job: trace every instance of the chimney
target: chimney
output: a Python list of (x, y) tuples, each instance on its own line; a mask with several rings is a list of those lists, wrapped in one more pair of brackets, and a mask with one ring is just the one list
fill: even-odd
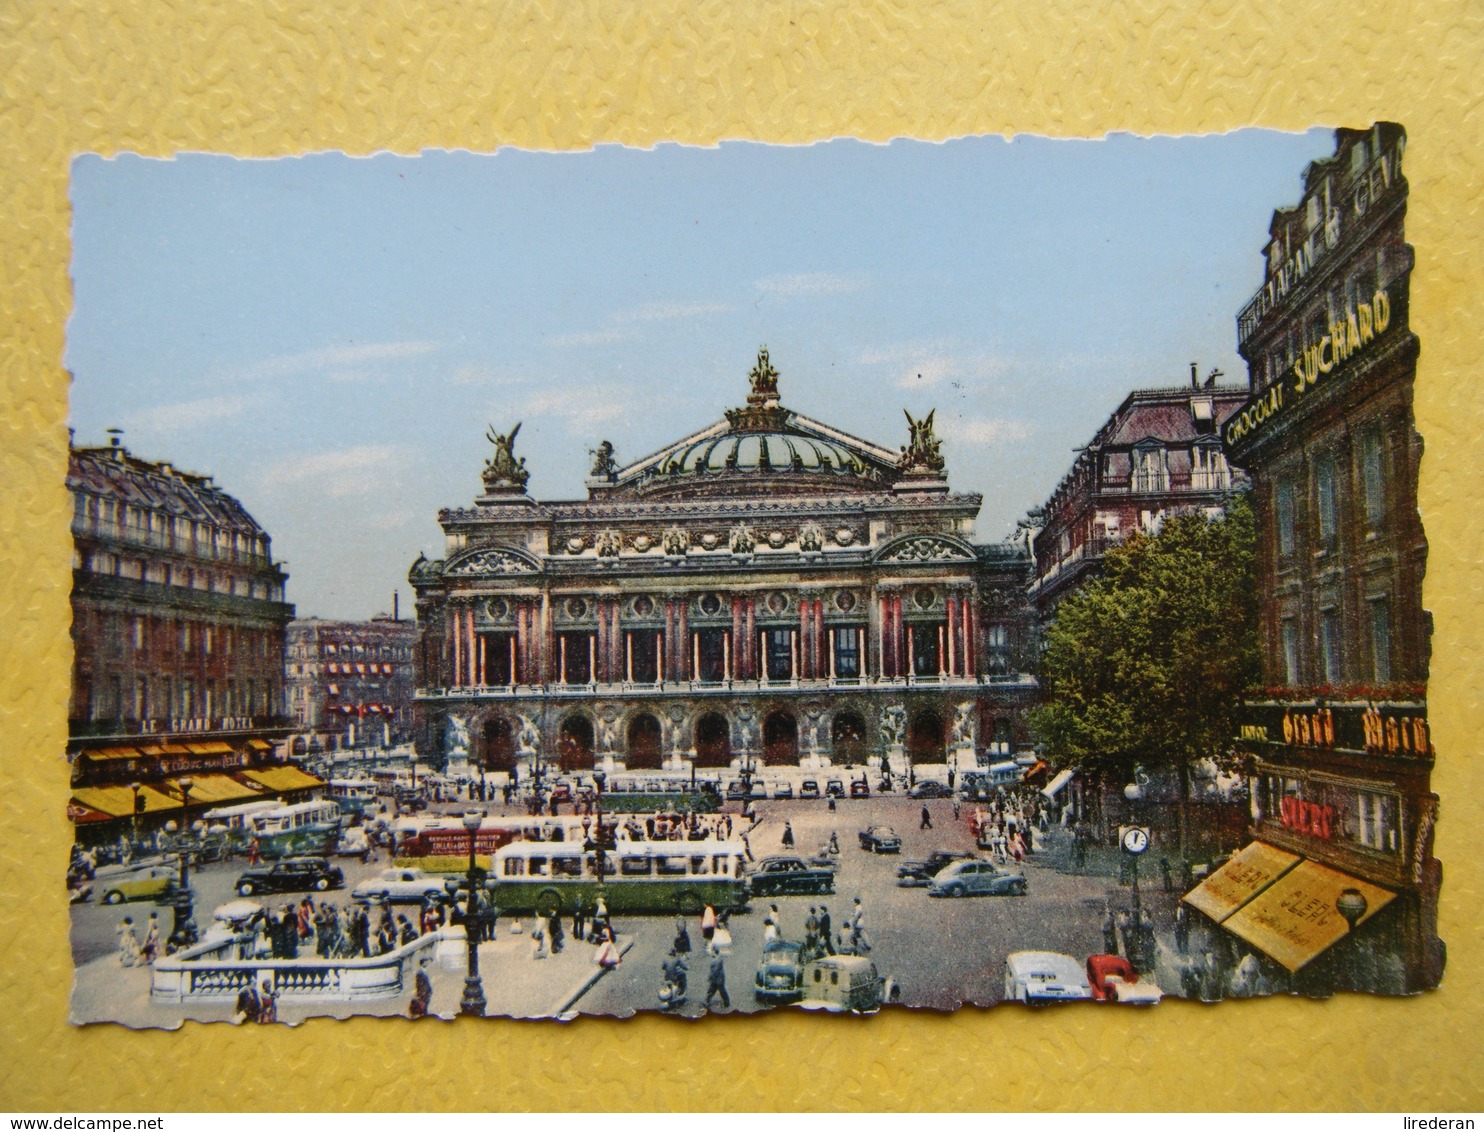
[(399, 613), (399, 591), (394, 590), (393, 599), (393, 618), (394, 622), (400, 620)]
[(1190, 364), (1191, 381), (1192, 389), (1199, 388), (1198, 375), (1198, 367), (1197, 362), (1193, 361)]

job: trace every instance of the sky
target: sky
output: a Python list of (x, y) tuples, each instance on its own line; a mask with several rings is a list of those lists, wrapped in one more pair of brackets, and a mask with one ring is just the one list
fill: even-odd
[(784, 406), (895, 449), (908, 439), (903, 410), (935, 416), (953, 489), (983, 493), (977, 537), (996, 542), (1050, 495), (1076, 455), (1131, 389), (1186, 384), (1191, 362), (1244, 382), (1234, 317), (1262, 280), (1262, 249), (1273, 209), (1297, 202), (1306, 163), (1332, 152), (1332, 133), (1251, 131), (1208, 137), (1062, 141), (974, 136), (944, 143), (832, 141), (811, 146), (603, 147), (579, 154), (430, 152), (415, 157), (320, 155), (252, 161), (199, 153), (170, 159), (80, 157), (72, 165), (74, 307), (66, 347), (76, 444), (102, 444), (116, 427), (134, 455), (214, 476), (268, 531), (299, 615), (359, 619), (390, 610), (394, 589), (410, 612), (407, 570), (417, 555), (443, 556), (438, 508), (472, 504), (490, 448), (484, 432), (523, 424), (517, 443), (536, 499), (582, 499), (593, 447), (608, 438), (625, 464), (715, 421), (744, 401), (758, 346), (769, 347)]

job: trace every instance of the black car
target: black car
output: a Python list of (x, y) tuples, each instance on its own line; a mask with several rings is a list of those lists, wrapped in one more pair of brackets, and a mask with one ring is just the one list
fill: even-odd
[(870, 791), (869, 784), (863, 780), (851, 781), (849, 789), (851, 798), (862, 798), (870, 796)]
[(235, 887), (240, 896), (249, 897), (259, 893), (276, 892), (323, 891), (343, 886), (344, 880), (342, 871), (322, 858), (286, 858), (279, 861), (247, 869), (238, 878)]
[(825, 894), (834, 892), (835, 875), (832, 869), (807, 865), (801, 858), (788, 856), (769, 856), (760, 860), (748, 878), (751, 895), (756, 896), (803, 894)]
[(754, 995), (759, 1002), (778, 1003), (795, 1001), (803, 995), (803, 945), (797, 941), (771, 940), (766, 944), (755, 976)]
[(931, 780), (918, 783), (908, 792), (913, 799), (930, 799), (951, 797), (951, 792), (943, 783)]
[(860, 845), (862, 849), (875, 853), (899, 853), (901, 848), (901, 839), (891, 827), (883, 825), (873, 825), (859, 832)]
[(965, 851), (952, 851), (938, 850), (930, 853), (926, 859), (922, 860), (903, 862), (898, 869), (898, 886), (926, 886), (945, 867), (952, 862), (962, 859), (972, 858), (975, 854)]

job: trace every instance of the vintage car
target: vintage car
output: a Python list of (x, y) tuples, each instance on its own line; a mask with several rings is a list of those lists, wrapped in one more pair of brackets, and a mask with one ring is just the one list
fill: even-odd
[(913, 860), (904, 862), (899, 866), (897, 874), (899, 887), (927, 886), (937, 874), (948, 865), (960, 860), (974, 859), (974, 853), (966, 851), (935, 850), (922, 860)]
[(162, 863), (157, 859), (151, 863), (105, 866), (97, 869), (94, 878), (94, 889), (104, 904), (116, 904), (126, 901), (163, 899), (173, 892), (179, 873), (178, 865)]
[(859, 841), (862, 849), (875, 853), (899, 853), (901, 848), (901, 839), (889, 825), (873, 825), (859, 832)]
[(803, 894), (827, 894), (834, 892), (835, 872), (828, 867), (810, 866), (797, 856), (765, 856), (755, 864), (748, 877), (751, 895), (756, 896)]
[[(849, 786), (849, 796), (852, 798), (864, 798), (870, 796), (870, 791), (869, 784), (863, 780), (852, 781)], [(837, 794), (831, 789), (832, 796), (843, 797), (843, 793)]]
[(1141, 980), (1137, 971), (1125, 957), (1107, 954), (1093, 954), (1087, 959), (1086, 970), (1093, 998), (1098, 1001), (1105, 1001), (1131, 1005), (1155, 1005), (1163, 998), (1163, 990), (1150, 980)]
[(795, 1002), (803, 992), (802, 944), (796, 941), (776, 939), (765, 944), (755, 977), (754, 991), (755, 999), (767, 1003)]
[(553, 785), (550, 796), (550, 801), (555, 802), (571, 802), (573, 799), (573, 792), (571, 784), (564, 782), (558, 782)]
[(933, 780), (920, 781), (908, 791), (910, 797), (917, 799), (926, 799), (947, 798), (952, 796), (952, 791), (943, 783)]
[(335, 856), (348, 857), (358, 857), (363, 863), (368, 859), (371, 849), (365, 828), (361, 826), (356, 826), (343, 831), (337, 842), (333, 852)]
[(344, 880), (341, 869), (330, 865), (323, 857), (290, 857), (244, 870), (233, 887), (242, 898), (268, 892), (323, 891), (343, 886)]
[(786, 781), (779, 781), (772, 784), (771, 792), (774, 799), (792, 799), (794, 795), (792, 784)]
[(1026, 878), (1022, 874), (1004, 869), (988, 861), (964, 860), (947, 865), (928, 884), (929, 895), (937, 897), (955, 897), (979, 895), (1025, 895), (1027, 888)]
[(746, 800), (749, 796), (749, 792), (746, 784), (739, 780), (732, 780), (726, 785), (725, 798), (729, 801), (741, 801)]
[(1071, 956), (1046, 951), (1019, 951), (1010, 953), (1006, 960), (1004, 1000), (1035, 1004), (1071, 1001), (1092, 1000), (1093, 992), (1081, 964)]
[(421, 869), (410, 867), (397, 867), (384, 870), (380, 875), (357, 886), (351, 893), (353, 899), (359, 901), (384, 901), (388, 903), (420, 903), (441, 901), (446, 895), (444, 879), (425, 874)]
[(802, 974), (803, 990), (799, 1005), (807, 1009), (820, 1009), (833, 1012), (873, 1013), (884, 1004), (899, 1002), (901, 995), (900, 988), (893, 979), (880, 977), (873, 961), (863, 956), (835, 955), (815, 959), (805, 964)]
[(798, 795), (800, 799), (818, 799), (821, 795), (820, 789), (817, 780), (810, 779), (802, 780)]

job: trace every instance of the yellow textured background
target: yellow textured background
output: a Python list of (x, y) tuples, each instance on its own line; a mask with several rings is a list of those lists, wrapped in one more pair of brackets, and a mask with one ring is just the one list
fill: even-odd
[[(0, 1109), (845, 1107), (1424, 1108), (1481, 1108), (1481, 817), (1476, 735), (1480, 648), (1474, 633), (1481, 544), (1476, 437), (1483, 426), (1479, 315), (1484, 4), (1473, 2), (1304, 4), (1222, 0), (1194, 3), (695, 2), (645, 3), (226, 2), (222, 0), (0, 0), (0, 376)], [(1408, 126), (1414, 326), (1422, 341), (1416, 416), (1426, 442), (1421, 501), (1431, 546), (1426, 596), (1436, 621), (1432, 706), (1443, 807), (1437, 847), (1446, 869), (1441, 931), (1451, 951), (1444, 989), (1421, 1000), (1168, 1004), (1151, 1013), (966, 1011), (951, 1017), (889, 1013), (864, 1023), (791, 1014), (699, 1024), (652, 1018), (623, 1023), (441, 1025), (369, 1020), (254, 1030), (195, 1026), (176, 1034), (68, 1025), (67, 912), (60, 894), (68, 834), (64, 818), (69, 548), (64, 490), (67, 378), (60, 365), (69, 306), (68, 161), (77, 152), (212, 150), (263, 156), (320, 149), (551, 148), (744, 138), (800, 143), (843, 134), (875, 139), (1024, 131), (1086, 136), (1112, 129), (1167, 133), (1366, 123), (1385, 116)], [(1254, 265), (1265, 233), (1250, 233)]]

